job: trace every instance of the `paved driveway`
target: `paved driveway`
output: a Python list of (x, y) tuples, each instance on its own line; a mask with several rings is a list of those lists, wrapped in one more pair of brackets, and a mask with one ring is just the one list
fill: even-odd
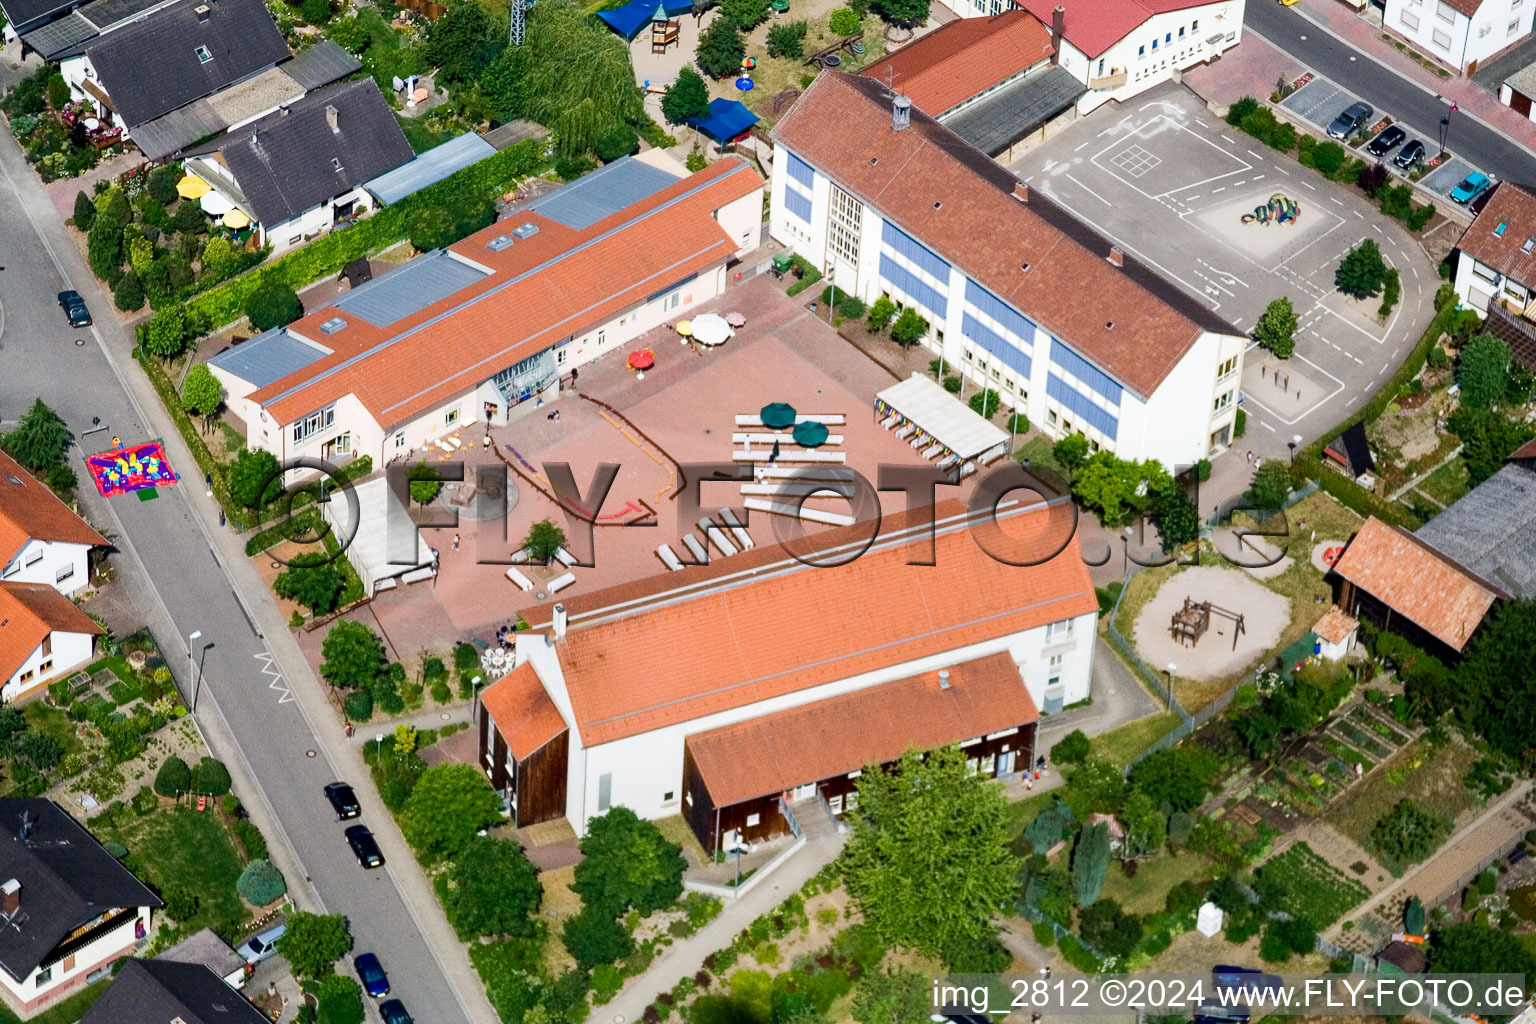
[[(1250, 330), (1269, 300), (1289, 295), (1302, 319), (1293, 359), (1268, 359), (1264, 350), (1249, 349), (1242, 386), (1249, 431), (1240, 444), (1265, 456), (1284, 456), (1293, 434), (1310, 440), (1363, 403), (1398, 366), (1429, 320), (1439, 276), (1420, 246), (1396, 222), (1387, 220), (1357, 188), (1334, 184), (1209, 116), (1203, 104), (1183, 87), (1170, 84), (1144, 94), (1134, 106), (1102, 108), (1025, 156), (1011, 168), (1023, 179), (1099, 228), (1129, 252), (1188, 290), (1239, 329)], [(1403, 300), (1384, 325), (1376, 319), (1377, 300), (1354, 302), (1333, 288), (1333, 275), (1344, 253), (1367, 236), (1376, 239), (1403, 279)], [(1242, 223), (1279, 196), (1300, 206), (1295, 223)], [(1351, 100), (1342, 92), (1316, 105), (1331, 117)]]

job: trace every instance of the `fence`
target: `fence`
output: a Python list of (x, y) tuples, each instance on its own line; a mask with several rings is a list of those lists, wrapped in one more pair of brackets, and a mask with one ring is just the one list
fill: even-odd
[(1503, 843), (1496, 852), (1483, 859), (1477, 867), (1467, 872), (1453, 884), (1445, 888), (1431, 900), (1426, 901), (1427, 906), (1436, 906), (1454, 898), (1459, 893), (1471, 885), (1476, 878), (1495, 863), (1506, 858), (1518, 847), (1524, 843), (1525, 832), (1522, 831)]
[[(1214, 529), (1228, 522), (1232, 513), (1244, 504), (1244, 495), (1239, 495), (1219, 505), (1213, 515), (1207, 519), (1205, 525), (1208, 530)], [(1282, 504), (1281, 509), (1287, 509), (1321, 489), (1317, 480), (1308, 480), (1306, 484), (1292, 492)]]

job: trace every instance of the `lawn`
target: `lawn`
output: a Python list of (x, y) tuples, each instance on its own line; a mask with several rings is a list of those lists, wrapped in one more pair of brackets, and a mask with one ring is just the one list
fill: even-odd
[(423, 117), (405, 117), (397, 113), (395, 117), (414, 152), (419, 154), (453, 138), (457, 133), (452, 130), (435, 129), (427, 123)]
[(64, 710), (46, 705), (41, 701), (35, 701), (23, 707), (23, 715), (30, 730), (48, 736), (60, 744), (66, 757), (82, 750), (84, 746), (76, 731), (77, 727)]
[(1304, 842), (1297, 842), (1262, 866), (1258, 873), (1269, 883), (1278, 884), (1283, 894), (1276, 908), (1303, 919), (1320, 931), (1325, 930), (1365, 899), (1370, 892), (1365, 885), (1348, 877), (1315, 852)]
[(1139, 860), (1135, 877), (1128, 878), (1118, 864), (1112, 864), (1106, 876), (1101, 898), (1113, 898), (1125, 910), (1140, 915), (1162, 911), (1167, 893), (1182, 881), (1206, 879), (1212, 872), (1202, 857), (1186, 851), (1175, 854), (1166, 854), (1149, 859)]
[(1163, 711), (1131, 722), (1093, 738), (1089, 744), (1092, 756), (1103, 757), (1118, 765), (1123, 765), (1173, 729), (1179, 721), (1177, 713)]
[(1395, 754), (1385, 767), (1352, 788), (1346, 798), (1326, 815), (1330, 824), (1369, 850), (1371, 830), (1377, 821), (1402, 799), (1407, 798), (1458, 821), (1475, 806), (1473, 794), (1463, 784), (1464, 777), (1477, 756), (1476, 752), (1458, 739), (1442, 747), (1434, 747), (1425, 740), (1411, 744)]
[[(89, 1010), (105, 991), (111, 979), (105, 979), (89, 986), (70, 996), (54, 1006), (27, 1019), (27, 1024), (74, 1024)], [(22, 1020), (4, 1006), (0, 1004), (0, 1024), (22, 1024)]]
[[(1312, 543), (1324, 540), (1348, 540), (1359, 528), (1364, 520), (1326, 493), (1319, 491), (1298, 502), (1283, 513), (1284, 523), (1279, 516), (1273, 517), (1264, 525), (1266, 530), (1290, 529), (1296, 546), (1288, 552), (1297, 559), (1309, 559)], [(1306, 525), (1304, 530), (1298, 525), (1304, 521)]]
[(200, 813), (189, 808), (162, 810), (131, 820), (121, 828), (104, 831), (98, 838), (120, 841), (130, 851), (127, 859), (142, 878), (163, 892), (178, 887), (192, 891), (200, 901), (195, 923), (213, 928), (228, 940), (249, 915), (235, 888), (245, 863), (228, 832), (213, 809)]
[(1463, 458), (1458, 457), (1443, 465), (1428, 476), (1416, 488), (1444, 506), (1448, 506), (1466, 494), (1470, 488), (1468, 469)]

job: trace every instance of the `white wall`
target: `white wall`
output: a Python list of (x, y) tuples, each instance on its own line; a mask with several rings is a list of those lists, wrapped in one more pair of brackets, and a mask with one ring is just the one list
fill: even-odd
[(1469, 18), (1440, 0), (1386, 0), (1384, 27), (1413, 43), (1423, 52), (1463, 71), (1474, 61), (1481, 61), (1520, 41), (1531, 33), (1536, 7), (1521, 0), (1484, 0), (1474, 18)]
[(44, 654), (44, 645), (39, 645), (0, 689), (0, 701), (11, 702), (21, 695), (90, 661), (94, 651), (94, 636), (86, 633), (55, 631), (50, 634), (51, 648)]
[(89, 546), (75, 543), (42, 541), (32, 538), (0, 572), (0, 578), (7, 582), (47, 584), (63, 594), (71, 596), (90, 582)]
[[(1111, 100), (1124, 101), (1172, 78), (1174, 73), (1214, 59), (1241, 41), (1245, 0), (1223, 1), (1155, 15), (1090, 63), (1081, 82), (1097, 77), (1101, 60), (1106, 74), (1114, 67), (1127, 69), (1126, 84), (1110, 89), (1093, 90), (1078, 101), (1079, 112), (1085, 113)], [(1213, 43), (1206, 42), (1219, 34), (1221, 39)]]
[[(150, 931), (151, 909), (140, 907), (137, 916), (127, 916), (123, 923), (73, 954), (73, 968), (66, 970), (63, 962), (51, 966), (48, 980), (39, 985), (38, 978), (41, 971), (35, 972), (19, 985), (6, 971), (0, 971), (0, 981), (18, 1002), (29, 1003), (99, 967), (103, 960), (130, 949), (135, 941), (135, 922), (142, 920), (146, 934)], [(37, 907), (30, 911), (34, 916), (47, 913), (47, 908)], [(27, 908), (27, 893), (24, 887), (21, 896), (23, 910)]]
[(332, 198), (291, 218), (272, 225), (261, 225), (263, 241), (272, 245), (275, 253), (303, 244), (306, 238), (331, 230), (335, 225), (335, 207), (355, 202), (357, 210), (366, 212), (376, 208), (371, 194), (360, 186)]

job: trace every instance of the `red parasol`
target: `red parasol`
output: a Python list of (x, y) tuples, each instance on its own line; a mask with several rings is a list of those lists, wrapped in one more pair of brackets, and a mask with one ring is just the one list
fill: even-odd
[(646, 370), (654, 367), (655, 357), (652, 349), (642, 349), (631, 353), (628, 359), (628, 365), (634, 370)]

